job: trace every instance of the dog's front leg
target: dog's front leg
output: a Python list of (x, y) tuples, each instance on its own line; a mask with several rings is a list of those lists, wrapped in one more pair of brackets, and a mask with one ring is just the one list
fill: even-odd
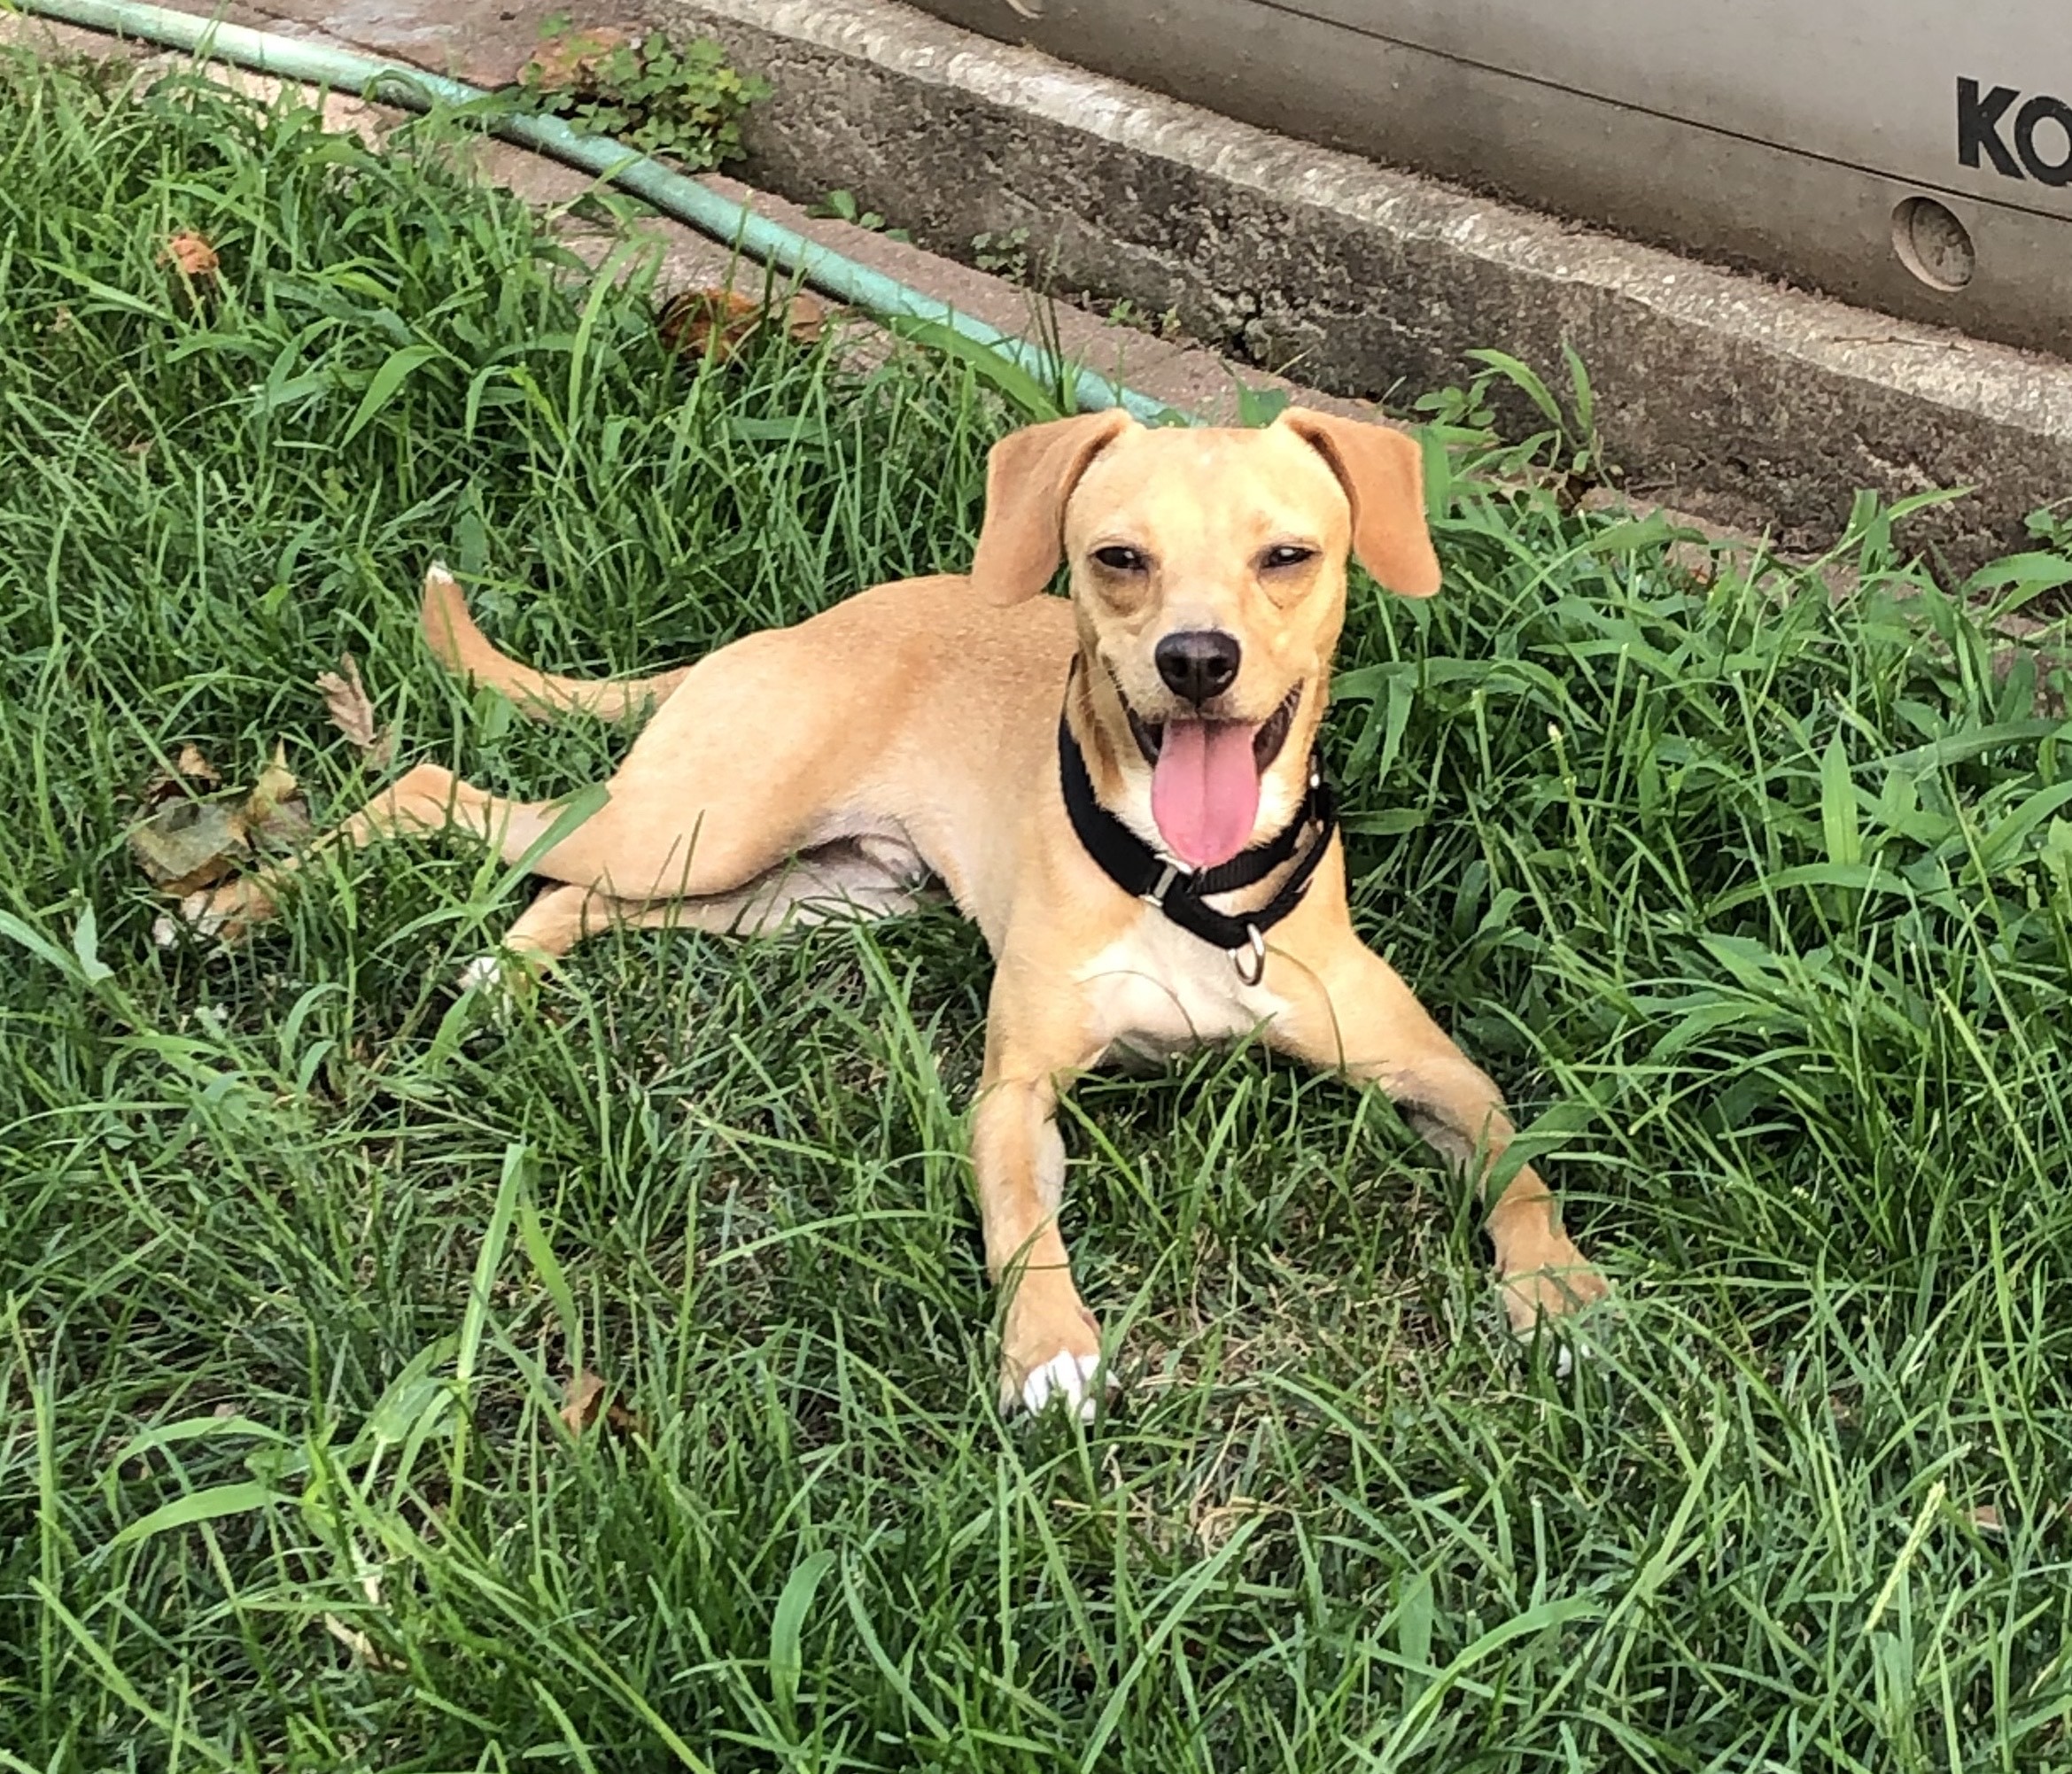
[(1064, 1144), (1056, 1122), (1059, 1081), (1083, 1066), (1084, 1055), (1047, 1054), (1020, 1030), (997, 985), (988, 1024), (987, 1064), (973, 1123), (973, 1158), (989, 1274), (1004, 1295), (1001, 1407), (1039, 1410), (1055, 1395), (1090, 1419), (1100, 1352), (1099, 1327), (1077, 1294), (1059, 1221), (1065, 1172)]
[[(1422, 1137), (1452, 1161), (1486, 1197), (1486, 1177), (1513, 1139), (1514, 1130), (1498, 1089), (1437, 1025), (1391, 966), (1361, 943), (1348, 925), (1269, 982), (1292, 985), (1291, 1007), (1269, 1032), (1274, 1043), (1315, 1064), (1379, 1086), (1396, 1101)], [(1539, 1320), (1603, 1298), (1608, 1286), (1564, 1231), (1556, 1198), (1533, 1168), (1524, 1165), (1486, 1206), (1486, 1224), (1509, 1321), (1515, 1332), (1528, 1336)]]

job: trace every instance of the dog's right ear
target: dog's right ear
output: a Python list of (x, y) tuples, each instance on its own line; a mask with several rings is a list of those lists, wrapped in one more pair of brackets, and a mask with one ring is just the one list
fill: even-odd
[(974, 587), (996, 604), (1009, 605), (1043, 592), (1056, 571), (1063, 553), (1062, 521), (1068, 497), (1098, 452), (1137, 422), (1118, 408), (1035, 425), (1011, 434), (994, 445), (989, 456), (985, 516), (970, 576)]
[(1424, 599), (1440, 588), (1440, 569), (1432, 544), (1424, 507), (1421, 446), (1408, 434), (1385, 425), (1346, 419), (1321, 411), (1289, 407), (1274, 422), (1296, 434), (1319, 452), (1343, 487), (1351, 507), (1353, 553), (1382, 587), (1399, 595)]

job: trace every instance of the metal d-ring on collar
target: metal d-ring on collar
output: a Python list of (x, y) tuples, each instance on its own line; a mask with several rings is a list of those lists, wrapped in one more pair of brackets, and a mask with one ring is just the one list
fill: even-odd
[[(1337, 823), (1336, 798), (1312, 754), (1307, 794), (1296, 814), (1277, 836), (1210, 870), (1190, 872), (1158, 855), (1098, 800), (1078, 743), (1062, 710), (1059, 727), (1059, 777), (1065, 805), (1075, 834), (1087, 852), (1117, 887), (1153, 906), (1179, 927), (1229, 953), (1242, 984), (1254, 988), (1263, 980), (1267, 954), (1264, 933), (1296, 909), (1329, 848)], [(1267, 904), (1238, 918), (1205, 904), (1206, 898), (1252, 887), (1295, 857), (1304, 835), (1314, 827), (1315, 835)]]

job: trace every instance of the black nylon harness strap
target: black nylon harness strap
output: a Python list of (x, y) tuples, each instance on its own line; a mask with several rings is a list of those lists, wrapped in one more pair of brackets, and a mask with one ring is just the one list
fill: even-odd
[[(1097, 799), (1083, 754), (1062, 712), (1059, 726), (1060, 782), (1068, 817), (1083, 848), (1111, 880), (1126, 892), (1157, 907), (1168, 919), (1200, 940), (1230, 952), (1246, 984), (1257, 984), (1264, 957), (1263, 934), (1299, 905), (1331, 842), (1337, 823), (1336, 797), (1312, 757), (1308, 790), (1293, 819), (1272, 841), (1245, 851), (1213, 870), (1191, 872), (1163, 860)], [(1304, 834), (1314, 826), (1316, 835), (1272, 898), (1263, 907), (1238, 918), (1204, 904), (1205, 898), (1255, 884), (1296, 856)], [(1247, 954), (1255, 964), (1247, 971)]]

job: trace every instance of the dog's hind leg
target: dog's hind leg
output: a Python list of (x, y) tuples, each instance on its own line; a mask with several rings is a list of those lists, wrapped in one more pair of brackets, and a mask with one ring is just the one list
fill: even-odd
[(874, 920), (918, 910), (926, 872), (905, 846), (865, 838), (833, 843), (793, 859), (736, 891), (698, 898), (625, 900), (598, 887), (563, 883), (543, 890), (505, 934), (500, 957), (481, 957), (463, 972), (463, 984), (477, 984), (500, 971), (500, 957), (535, 966), (562, 959), (580, 941), (611, 927), (687, 929), (740, 936), (769, 936), (820, 923)]
[[(886, 755), (897, 742), (901, 673), (909, 662), (885, 648), (869, 593), (788, 631), (766, 631), (741, 639), (668, 678), (674, 687), (609, 783), (603, 806), (563, 826), (566, 802), (514, 802), (470, 786), (435, 765), (414, 768), (321, 842), (356, 847), (403, 832), (464, 831), (544, 877), (632, 903), (724, 899), (751, 888), (793, 856), (846, 841), (866, 845), (881, 840), (911, 855), (881, 781)], [(296, 864), (288, 862), (189, 902), (181, 910), (190, 926), (229, 935), (273, 912), (273, 892)]]
[[(284, 881), (316, 855), (338, 845), (353, 849), (400, 834), (458, 830), (494, 844), (508, 861), (515, 862), (551, 831), (563, 809), (557, 802), (522, 803), (499, 797), (462, 780), (442, 767), (424, 763), (412, 769), (323, 837), (301, 856), (278, 859), (249, 876), (189, 895), (179, 909), (179, 919), (199, 934), (234, 940), (251, 926), (275, 915), (276, 894)], [(173, 941), (173, 921), (162, 918), (157, 933), (162, 944)]]

